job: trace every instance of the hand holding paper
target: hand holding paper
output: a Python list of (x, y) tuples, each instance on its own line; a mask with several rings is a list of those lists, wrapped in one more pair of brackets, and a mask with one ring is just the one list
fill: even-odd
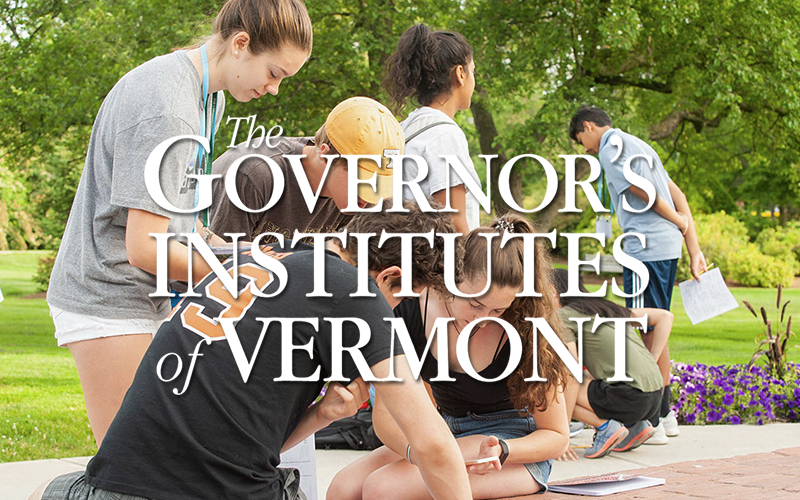
[(738, 303), (728, 289), (721, 275), (719, 268), (715, 268), (703, 274), (701, 280), (690, 279), (679, 284), (685, 310), (693, 325), (727, 312), (738, 307)]

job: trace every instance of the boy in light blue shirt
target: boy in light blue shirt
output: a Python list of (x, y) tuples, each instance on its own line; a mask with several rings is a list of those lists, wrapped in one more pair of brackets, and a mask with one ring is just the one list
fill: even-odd
[[(570, 137), (584, 147), (587, 153), (597, 155), (605, 176), (610, 195), (617, 212), (619, 223), (625, 233), (635, 232), (645, 235), (644, 245), (635, 237), (627, 237), (622, 244), (626, 253), (642, 262), (648, 269), (650, 279), (647, 288), (635, 297), (625, 299), (627, 308), (656, 308), (669, 310), (678, 262), (682, 248), (682, 240), (685, 240), (690, 259), (692, 275), (696, 278), (706, 270), (706, 262), (698, 243), (691, 211), (684, 193), (670, 178), (655, 151), (643, 140), (612, 127), (611, 119), (603, 110), (593, 106), (583, 106), (574, 115), (570, 124)], [(655, 187), (656, 199), (651, 209), (639, 213), (627, 209), (642, 210), (650, 200), (645, 191), (625, 178), (622, 167), (630, 160), (631, 170), (651, 183)], [(657, 361), (664, 377), (665, 391), (662, 407), (662, 418), (669, 413), (669, 350), (666, 346)], [(623, 277), (626, 291), (640, 289), (639, 276), (625, 267)], [(673, 428), (668, 429), (668, 434), (677, 435), (677, 422)], [(651, 163), (639, 155), (643, 155), (651, 158)]]

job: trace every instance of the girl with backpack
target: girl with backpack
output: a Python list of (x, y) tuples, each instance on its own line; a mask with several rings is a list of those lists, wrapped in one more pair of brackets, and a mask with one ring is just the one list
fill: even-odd
[[(444, 31), (433, 31), (422, 23), (406, 30), (400, 38), (397, 48), (388, 61), (384, 86), (395, 103), (395, 111), (400, 112), (411, 98), (421, 106), (412, 111), (401, 124), (406, 137), (405, 154), (420, 156), (427, 162), (428, 175), (418, 184), (424, 195), (442, 205), (449, 199), (457, 232), (464, 234), (479, 226), (478, 202), (466, 187), (466, 182), (448, 167), (441, 155), (454, 155), (468, 171), (474, 184), (481, 185), (470, 156), (466, 136), (453, 118), (458, 112), (469, 108), (475, 87), (475, 67), (472, 48), (463, 36), (457, 33)], [(403, 163), (403, 177), (407, 182), (419, 177), (418, 164), (408, 159)], [(412, 199), (411, 191), (405, 186), (403, 199)]]

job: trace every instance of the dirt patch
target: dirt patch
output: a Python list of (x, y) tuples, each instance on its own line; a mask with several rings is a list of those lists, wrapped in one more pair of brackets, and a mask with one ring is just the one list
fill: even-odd
[(42, 299), (46, 298), (46, 296), (47, 292), (37, 292), (37, 293), (26, 295), (21, 298), (25, 299)]

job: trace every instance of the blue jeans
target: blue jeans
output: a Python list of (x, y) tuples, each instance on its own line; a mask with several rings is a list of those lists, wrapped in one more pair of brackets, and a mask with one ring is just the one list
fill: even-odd
[[(493, 435), (501, 439), (512, 439), (524, 437), (536, 430), (534, 419), (523, 412), (512, 409), (483, 414), (468, 413), (465, 417), (455, 417), (445, 414), (441, 414), (453, 434), (457, 438), (474, 435)], [(524, 464), (533, 478), (541, 487), (540, 492), (544, 492), (548, 490), (547, 483), (552, 467), (552, 459), (540, 462)]]

